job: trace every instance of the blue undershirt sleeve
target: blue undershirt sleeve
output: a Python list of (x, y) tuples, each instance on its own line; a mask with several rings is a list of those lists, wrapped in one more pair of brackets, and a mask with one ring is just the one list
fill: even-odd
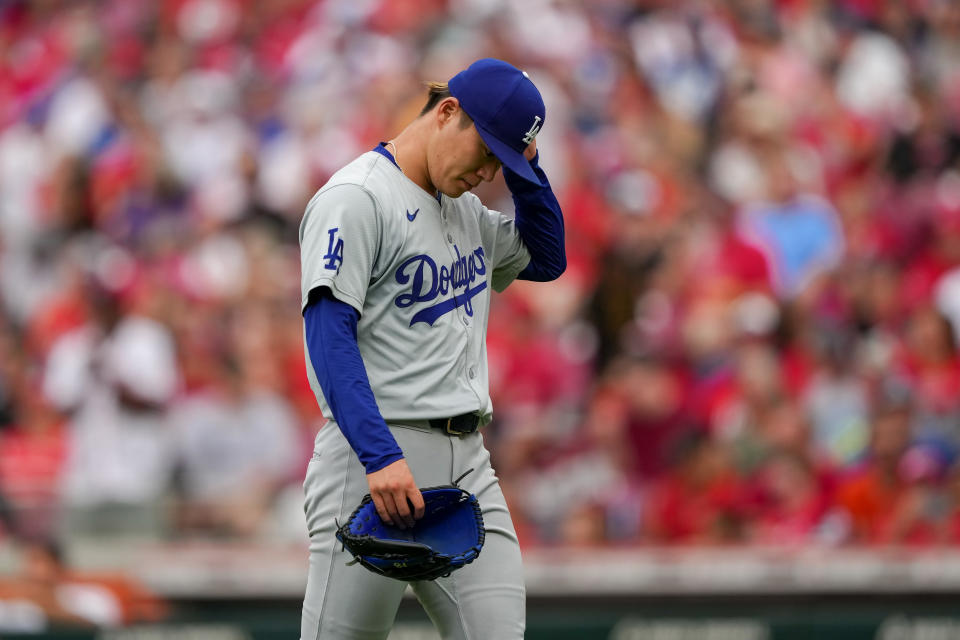
[(531, 257), (530, 262), (518, 275), (518, 279), (537, 281), (549, 281), (558, 278), (566, 269), (565, 241), (564, 224), (561, 208), (553, 192), (545, 173), (538, 165), (539, 153), (529, 163), (544, 186), (537, 186), (504, 166), (503, 168), (504, 178), (512, 196), (516, 211), (515, 222), (517, 230)]
[(305, 332), (308, 353), (322, 391), (329, 405), (337, 424), (369, 474), (405, 457), (379, 411), (366, 372), (357, 341), (358, 312), (350, 305), (334, 298), (326, 287), (316, 290), (304, 311)]

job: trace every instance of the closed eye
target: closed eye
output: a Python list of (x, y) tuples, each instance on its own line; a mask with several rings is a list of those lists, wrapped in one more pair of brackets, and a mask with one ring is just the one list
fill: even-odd
[(485, 161), (489, 161), (490, 159), (494, 159), (498, 168), (500, 165), (500, 161), (494, 155), (490, 149), (484, 144), (482, 144), (482, 149), (484, 156)]

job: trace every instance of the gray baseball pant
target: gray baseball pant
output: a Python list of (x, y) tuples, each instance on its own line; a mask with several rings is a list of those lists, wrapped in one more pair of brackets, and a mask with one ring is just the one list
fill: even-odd
[[(525, 592), (519, 544), (507, 506), (479, 432), (462, 437), (452, 437), (421, 423), (389, 426), (404, 454), (418, 486), (426, 487), (449, 484), (468, 469), (475, 469), (460, 482), (460, 486), (478, 497), (486, 530), (485, 544), (477, 560), (443, 579), (410, 582), (414, 593), (444, 640), (522, 640), (525, 627)], [(335, 538), (336, 522), (344, 523), (369, 489), (364, 468), (333, 420), (319, 431), (304, 483), (306, 520), (310, 536), (310, 559), (306, 593), (302, 611), (301, 640), (385, 640), (392, 627), (407, 583), (377, 575), (359, 565), (346, 566), (352, 557)]]

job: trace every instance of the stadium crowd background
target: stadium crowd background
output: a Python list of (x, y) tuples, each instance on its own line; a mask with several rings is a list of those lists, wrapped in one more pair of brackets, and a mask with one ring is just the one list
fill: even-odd
[[(516, 284), (494, 300), (488, 339), (495, 420), (485, 432), (524, 545), (815, 545), (960, 544), (960, 7), (956, 0), (731, 0), (727, 2), (488, 0), (102, 0), (3, 2), (0, 12), (0, 536), (12, 539), (136, 536), (172, 541), (197, 536), (270, 542), (302, 542), (301, 482), (314, 434), (323, 422), (304, 376), (297, 227), (308, 197), (341, 165), (396, 133), (423, 105), (423, 80), (447, 78), (479, 56), (503, 57), (528, 71), (544, 93), (549, 115), (537, 145), (566, 215), (569, 270), (553, 285)], [(478, 191), (488, 206), (511, 212), (509, 195), (500, 179)]]

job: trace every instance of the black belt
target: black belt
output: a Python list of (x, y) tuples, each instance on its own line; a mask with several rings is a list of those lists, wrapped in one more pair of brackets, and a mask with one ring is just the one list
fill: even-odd
[(431, 427), (442, 431), (450, 435), (460, 436), (471, 434), (478, 430), (480, 423), (480, 416), (476, 413), (471, 412), (447, 418), (433, 419), (428, 421)]

